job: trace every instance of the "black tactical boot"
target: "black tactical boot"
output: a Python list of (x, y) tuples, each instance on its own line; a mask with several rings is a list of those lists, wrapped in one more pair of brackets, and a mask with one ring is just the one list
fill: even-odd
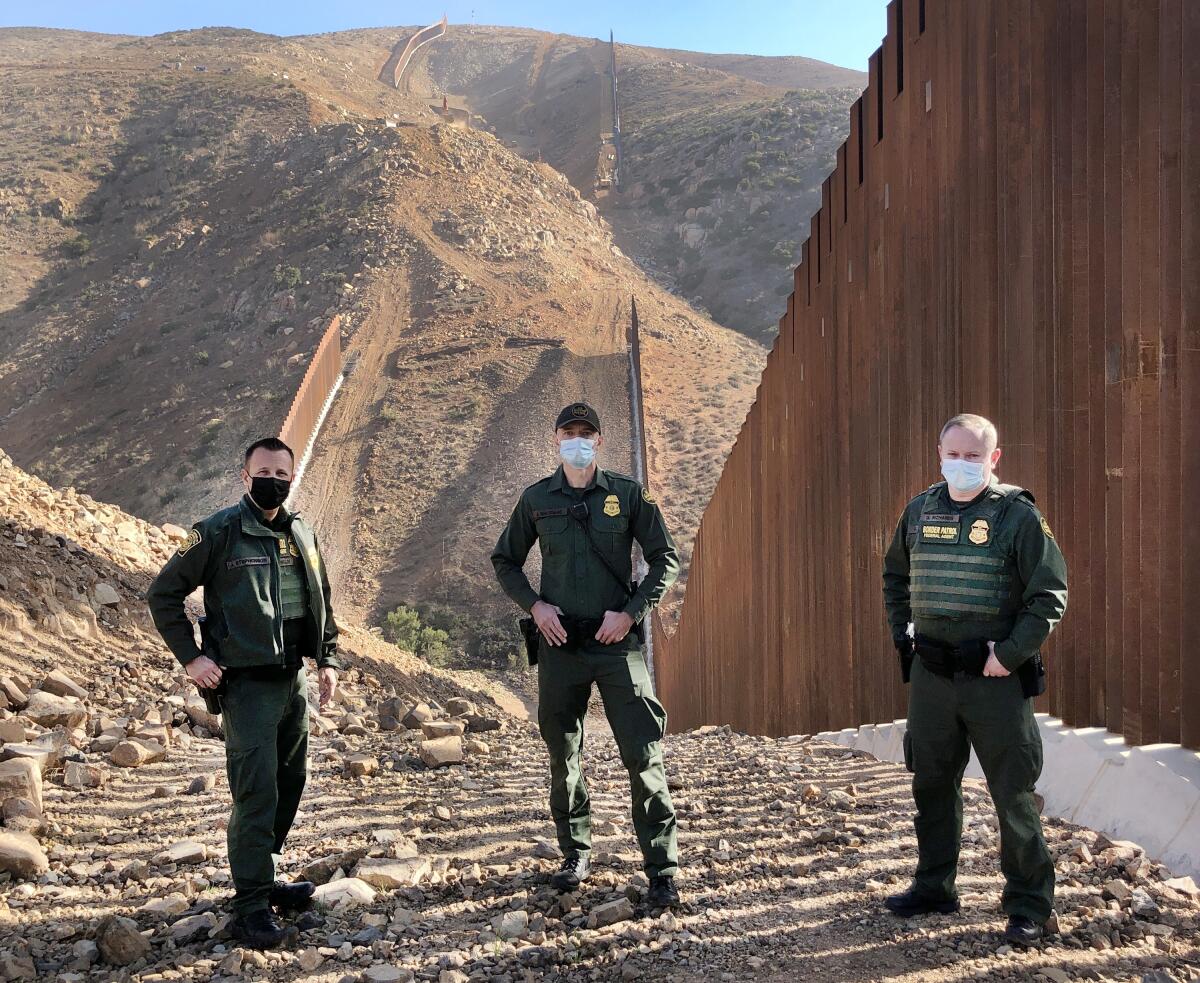
[(312, 898), (315, 892), (315, 883), (308, 881), (299, 881), (291, 883), (276, 881), (269, 895), (269, 904), (280, 911), (304, 911), (310, 907)]
[(231, 933), (234, 939), (249, 948), (262, 950), (276, 947), (285, 939), (287, 932), (279, 923), (270, 909), (260, 909), (235, 919), (231, 926)]
[(887, 909), (897, 916), (905, 918), (930, 913), (950, 914), (960, 910), (960, 902), (955, 898), (944, 898), (940, 900), (918, 892), (914, 887), (903, 893), (886, 897), (884, 904)]
[(679, 904), (680, 897), (672, 876), (667, 875), (651, 877), (649, 889), (646, 895), (646, 904), (652, 908), (668, 908)]
[(561, 892), (572, 892), (578, 888), (581, 882), (587, 879), (591, 871), (590, 858), (586, 855), (575, 854), (565, 857), (559, 869), (551, 878), (551, 886)]
[(1041, 939), (1044, 934), (1044, 926), (1025, 916), (1013, 915), (1009, 919), (1003, 936), (1010, 942), (1023, 946), (1031, 945)]

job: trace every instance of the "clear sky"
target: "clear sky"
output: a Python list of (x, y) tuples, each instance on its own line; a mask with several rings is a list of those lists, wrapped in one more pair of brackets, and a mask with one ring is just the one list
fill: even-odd
[(525, 27), (589, 37), (606, 37), (610, 28), (625, 43), (701, 51), (804, 56), (863, 71), (886, 31), (886, 0), (746, 0), (731, 3), (726, 0), (668, 0), (611, 0), (607, 4), (560, 0), (439, 0), (426, 3), (347, 0), (320, 3), (303, 0), (44, 0), (34, 3), (0, 0), (0, 26), (58, 27), (109, 33), (146, 35), (205, 26), (235, 26), (280, 35), (319, 33), (364, 27), (427, 24), (447, 14), (451, 23), (475, 23)]

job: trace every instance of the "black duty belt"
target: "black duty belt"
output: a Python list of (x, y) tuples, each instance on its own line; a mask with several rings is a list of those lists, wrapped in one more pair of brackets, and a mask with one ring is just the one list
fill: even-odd
[(918, 634), (915, 639), (915, 650), (925, 667), (936, 674), (951, 678), (958, 672), (971, 676), (982, 676), (989, 653), (987, 640), (971, 640), (954, 643), (947, 643)]

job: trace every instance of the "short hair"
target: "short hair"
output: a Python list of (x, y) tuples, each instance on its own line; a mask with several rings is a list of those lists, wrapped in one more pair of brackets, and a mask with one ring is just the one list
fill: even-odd
[(277, 437), (266, 437), (255, 441), (246, 448), (244, 456), (244, 464), (248, 464), (251, 457), (254, 452), (259, 449), (263, 449), (271, 452), (286, 451), (292, 459), (294, 465), (295, 458), (294, 453), (288, 445)]
[(996, 426), (991, 421), (984, 417), (976, 414), (962, 413), (954, 416), (946, 422), (939, 433), (938, 444), (940, 445), (946, 433), (953, 428), (960, 427), (974, 432), (983, 438), (989, 450), (994, 450), (998, 445), (998, 434)]

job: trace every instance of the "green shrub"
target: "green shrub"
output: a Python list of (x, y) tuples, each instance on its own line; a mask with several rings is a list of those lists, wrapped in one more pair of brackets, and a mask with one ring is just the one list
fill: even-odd
[(85, 234), (80, 234), (74, 238), (65, 242), (63, 246), (64, 251), (69, 255), (78, 257), (86, 254), (92, 249), (92, 244), (89, 238)]
[(301, 272), (297, 267), (291, 266), (284, 267), (276, 266), (274, 273), (275, 284), (287, 289), (293, 288), (301, 282), (302, 276)]

